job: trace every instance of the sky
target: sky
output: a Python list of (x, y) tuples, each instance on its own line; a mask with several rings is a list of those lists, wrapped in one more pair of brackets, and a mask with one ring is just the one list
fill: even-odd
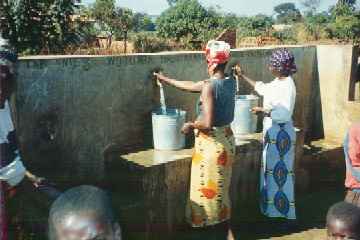
[[(273, 7), (281, 3), (288, 2), (294, 2), (297, 7), (301, 9), (301, 0), (199, 0), (205, 7), (220, 5), (222, 12), (229, 12), (234, 13), (238, 15), (255, 15), (261, 13), (270, 15), (273, 14)], [(118, 6), (125, 7), (129, 8), (137, 12), (147, 13), (151, 15), (158, 15), (168, 7), (167, 0), (116, 0)], [(320, 10), (327, 10), (330, 6), (335, 4), (337, 0), (321, 0)], [(86, 4), (91, 4), (96, 0), (82, 0), (82, 2)]]

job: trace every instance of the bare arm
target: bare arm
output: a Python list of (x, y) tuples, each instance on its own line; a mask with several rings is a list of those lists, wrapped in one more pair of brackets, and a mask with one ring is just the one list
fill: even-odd
[(256, 81), (244, 75), (244, 74), (239, 64), (235, 65), (233, 69), (235, 70), (234, 72), (237, 79), (243, 79), (253, 87), (255, 87), (256, 83)]
[(250, 78), (244, 75), (241, 75), (242, 80), (243, 79), (248, 83), (254, 88), (255, 88), (256, 82), (257, 81), (253, 80)]
[(172, 79), (160, 73), (154, 73), (154, 74), (157, 78), (159, 80), (177, 88), (185, 91), (192, 92), (201, 92), (204, 84), (204, 81), (195, 82), (191, 81), (179, 81), (175, 79)]
[(193, 123), (193, 128), (205, 130), (209, 130), (212, 128), (213, 124), (214, 112), (213, 114), (214, 108), (214, 102), (213, 91), (212, 86), (208, 83), (204, 83), (204, 85), (201, 96), (202, 97), (202, 101), (203, 113), (201, 118), (197, 120)]
[(209, 130), (212, 128), (214, 115), (213, 113), (214, 109), (214, 103), (212, 89), (211, 85), (205, 82), (204, 83), (204, 87), (201, 94), (202, 98), (203, 105), (203, 113), (201, 118), (196, 120), (195, 122), (189, 122), (185, 123), (181, 131), (185, 134), (189, 133), (192, 129)]
[(30, 172), (28, 171), (27, 172), (26, 170), (25, 175), (36, 187), (44, 180), (44, 178), (38, 177)]

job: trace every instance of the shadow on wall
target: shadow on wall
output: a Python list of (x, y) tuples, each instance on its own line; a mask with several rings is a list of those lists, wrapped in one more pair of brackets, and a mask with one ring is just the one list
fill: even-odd
[(359, 59), (360, 52), (359, 54), (360, 49), (356, 49), (354, 52), (353, 59), (353, 67), (351, 76), (352, 78), (350, 82), (349, 93), (349, 101), (351, 101), (360, 102), (360, 57)]
[(311, 93), (311, 100), (312, 104), (310, 116), (310, 123), (311, 121), (310, 129), (306, 134), (305, 139), (305, 143), (310, 143), (311, 141), (323, 139), (324, 137), (324, 130), (322, 114), (322, 109), (321, 94), (319, 76), (318, 63), (317, 65), (318, 59), (317, 55), (316, 53), (314, 61), (314, 65), (313, 80), (311, 88), (312, 92)]

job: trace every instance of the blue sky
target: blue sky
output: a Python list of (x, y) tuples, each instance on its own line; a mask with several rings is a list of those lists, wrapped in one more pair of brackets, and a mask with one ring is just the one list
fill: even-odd
[[(220, 5), (222, 11), (235, 13), (239, 15), (254, 15), (259, 13), (272, 14), (274, 6), (286, 2), (294, 2), (300, 9), (301, 7), (300, 0), (198, 0), (205, 6), (213, 6)], [(144, 12), (150, 14), (158, 15), (168, 7), (167, 0), (117, 0), (117, 5), (130, 8), (137, 12)], [(321, 0), (321, 10), (327, 10), (330, 6), (335, 4), (337, 0)], [(83, 3), (92, 3), (96, 0), (82, 0)]]

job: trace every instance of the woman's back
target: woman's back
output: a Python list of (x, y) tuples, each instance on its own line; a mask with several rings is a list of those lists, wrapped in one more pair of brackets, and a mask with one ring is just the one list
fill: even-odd
[(214, 121), (213, 126), (218, 127), (224, 126), (229, 124), (233, 121), (234, 115), (235, 98), (236, 86), (236, 81), (232, 78), (228, 78), (224, 79), (211, 79), (210, 82), (213, 88), (214, 106)]

